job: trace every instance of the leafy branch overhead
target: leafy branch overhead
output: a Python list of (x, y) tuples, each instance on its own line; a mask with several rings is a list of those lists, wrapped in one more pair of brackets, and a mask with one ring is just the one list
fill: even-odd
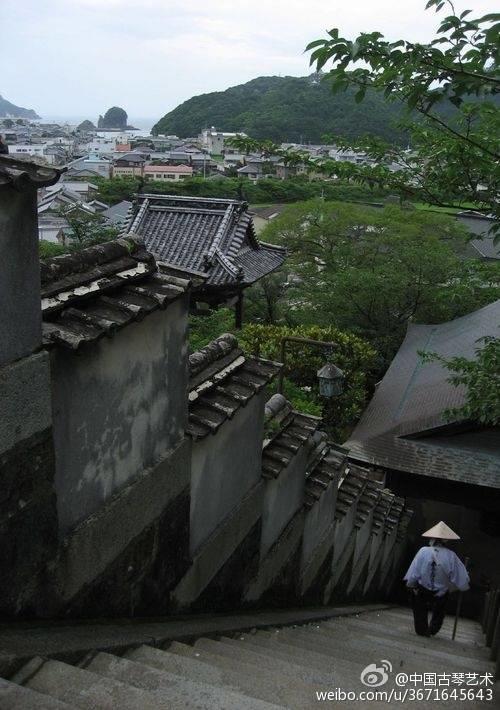
[[(498, 63), (500, 47), (500, 13), (472, 17), (472, 10), (466, 10), (458, 16), (451, 0), (429, 0), (425, 9), (434, 7), (437, 13), (447, 8), (450, 12), (441, 21), (435, 37), (428, 45), (401, 39), (390, 43), (380, 32), (362, 33), (352, 41), (342, 37), (338, 28), (330, 30), (328, 37), (311, 42), (307, 48), (311, 53), (311, 62), (319, 71), (331, 63), (326, 79), (336, 92), (356, 87), (356, 101), (362, 102), (368, 89), (382, 92), (386, 99), (400, 101), (412, 112), (419, 112), (421, 121), (412, 121), (409, 113), (406, 123), (412, 138), (412, 152), (408, 154), (368, 139), (363, 142), (368, 154), (380, 159), (397, 161), (402, 172), (391, 183), (407, 196), (419, 191), (426, 200), (433, 204), (472, 201), (485, 211), (497, 212), (500, 147), (500, 123), (496, 97), (500, 90)], [(392, 179), (389, 175), (375, 174), (374, 179)], [(366, 180), (368, 176), (359, 170), (357, 177)], [(457, 109), (450, 114), (450, 104)]]
[[(433, 40), (428, 44), (414, 43), (406, 40), (388, 41), (379, 32), (363, 33), (353, 40), (343, 38), (338, 29), (332, 29), (327, 37), (310, 42), (311, 62), (319, 70), (327, 70), (321, 81), (330, 83), (335, 92), (356, 90), (356, 101), (362, 102), (375, 92), (381, 93), (387, 102), (405, 106), (408, 112), (399, 124), (409, 135), (410, 143), (406, 149), (375, 136), (352, 139), (336, 135), (325, 136), (324, 140), (342, 150), (353, 149), (363, 153), (366, 159), (360, 163), (311, 156), (304, 151), (284, 149), (267, 141), (260, 144), (261, 150), (278, 155), (289, 165), (302, 164), (309, 172), (386, 189), (403, 199), (412, 199), (443, 207), (473, 208), (488, 214), (498, 214), (500, 173), (500, 122), (497, 95), (500, 91), (500, 76), (498, 70), (500, 15), (492, 14), (472, 19), (470, 10), (457, 16), (450, 2), (432, 0), (426, 5), (439, 11), (449, 7), (452, 13), (444, 17)], [(259, 142), (239, 137), (236, 145), (242, 152), (259, 150)]]

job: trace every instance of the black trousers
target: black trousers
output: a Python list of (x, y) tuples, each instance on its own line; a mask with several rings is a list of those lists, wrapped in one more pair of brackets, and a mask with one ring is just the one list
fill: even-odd
[[(437, 634), (441, 627), (444, 619), (448, 593), (441, 596), (437, 596), (430, 590), (422, 586), (418, 586), (415, 592), (411, 591), (414, 620), (414, 626), (416, 634), (426, 636)], [(429, 623), (429, 612), (432, 614)]]

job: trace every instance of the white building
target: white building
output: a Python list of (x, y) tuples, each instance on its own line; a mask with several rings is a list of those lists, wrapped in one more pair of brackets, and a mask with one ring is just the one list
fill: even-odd
[(212, 155), (221, 155), (225, 149), (225, 143), (228, 139), (238, 137), (236, 136), (247, 137), (245, 133), (241, 132), (237, 133), (231, 132), (225, 132), (217, 131), (214, 126), (210, 128), (203, 129), (200, 137), (202, 148)]
[(21, 155), (24, 157), (32, 156), (39, 157), (44, 157), (44, 152), (47, 145), (42, 143), (37, 144), (21, 143), (15, 143), (10, 145), (10, 153), (13, 155)]
[(143, 173), (145, 180), (166, 181), (177, 181), (189, 178), (193, 176), (193, 169), (191, 166), (181, 165), (145, 165)]

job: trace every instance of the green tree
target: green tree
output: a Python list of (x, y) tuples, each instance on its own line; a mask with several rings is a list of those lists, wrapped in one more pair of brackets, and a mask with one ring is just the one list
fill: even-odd
[[(498, 202), (500, 143), (500, 118), (495, 95), (500, 92), (498, 61), (500, 46), (500, 14), (490, 14), (473, 18), (469, 9), (457, 15), (451, 0), (428, 0), (426, 7), (450, 12), (441, 21), (435, 38), (427, 44), (415, 43), (407, 40), (387, 41), (380, 32), (364, 32), (351, 41), (342, 37), (338, 28), (330, 30), (327, 38), (315, 40), (308, 45), (312, 62), (319, 71), (332, 64), (326, 77), (335, 92), (356, 90), (356, 101), (362, 103), (370, 91), (381, 92), (387, 101), (403, 102), (409, 113), (404, 125), (411, 135), (412, 151), (405, 151), (370, 138), (353, 143), (353, 147), (365, 150), (377, 162), (376, 166), (330, 165), (325, 168), (345, 177), (384, 184), (404, 197), (413, 196), (435, 205), (467, 205), (472, 202), (479, 210), (498, 213)], [(397, 164), (400, 170), (394, 173), (390, 164)], [(416, 111), (420, 120), (412, 120)]]
[[(287, 360), (285, 373), (284, 393), (299, 410), (323, 416), (327, 429), (338, 440), (344, 441), (352, 426), (358, 419), (365, 406), (374, 384), (377, 360), (377, 353), (370, 344), (361, 338), (334, 326), (300, 325), (292, 327), (252, 324), (247, 324), (238, 335), (240, 345), (247, 352), (274, 360), (279, 362), (281, 341), (283, 337), (294, 336), (335, 343), (336, 347), (330, 352), (298, 343), (291, 343), (287, 349)], [(332, 361), (343, 370), (345, 377), (345, 386), (343, 394), (332, 399), (323, 399), (318, 392), (317, 372), (327, 361)]]
[[(322, 195), (327, 199), (353, 201), (382, 200), (389, 192), (378, 187), (374, 189), (364, 185), (351, 184), (345, 181), (310, 181), (298, 178), (282, 180), (272, 178), (259, 180), (255, 183), (245, 180), (230, 177), (223, 180), (214, 180), (196, 177), (167, 185), (160, 181), (148, 181), (146, 189), (148, 193), (236, 199), (245, 199), (251, 204), (288, 203), (305, 200)], [(143, 188), (139, 178), (114, 178), (110, 179), (96, 178), (99, 189), (99, 198), (109, 204), (115, 204), (123, 200), (131, 200)]]
[(98, 214), (85, 214), (79, 211), (73, 210), (66, 210), (62, 208), (59, 213), (66, 220), (68, 227), (65, 231), (68, 238), (68, 251), (78, 250), (101, 243), (113, 240), (119, 235), (120, 230), (116, 227), (110, 226), (102, 216)]
[(467, 238), (463, 229), (456, 221), (445, 215), (390, 206), (379, 209), (315, 200), (291, 206), (268, 226), (262, 235), (264, 240), (279, 242), (287, 246), (289, 253), (290, 286), (287, 292), (287, 308), (297, 322), (331, 324), (358, 333), (372, 342), (387, 363), (401, 342), (409, 321), (440, 322), (462, 315), (493, 300), (499, 295), (499, 266), (463, 258)]
[(9, 118), (5, 118), (4, 120), (3, 118), (3, 123), (4, 127), (9, 129), (13, 127), (14, 126), (14, 122), (13, 120)]
[[(287, 365), (284, 382), (284, 393), (297, 410), (324, 417), (330, 433), (339, 440), (343, 441), (362, 411), (372, 390), (376, 377), (377, 356), (375, 350), (364, 340), (350, 333), (342, 331), (335, 327), (271, 325), (248, 323), (239, 331), (234, 330), (234, 313), (228, 309), (220, 309), (203, 316), (191, 316), (190, 321), (190, 346), (193, 351), (199, 349), (224, 332), (234, 332), (243, 350), (247, 353), (279, 361), (281, 338), (288, 336), (296, 336), (337, 343), (334, 352), (323, 351), (298, 344), (291, 345), (287, 352)], [(333, 400), (325, 400), (318, 393), (317, 371), (327, 360), (331, 360), (343, 370), (346, 376), (345, 393)]]

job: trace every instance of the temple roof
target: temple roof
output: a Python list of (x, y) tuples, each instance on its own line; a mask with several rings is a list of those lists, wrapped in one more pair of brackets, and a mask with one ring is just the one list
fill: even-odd
[(281, 266), (286, 256), (285, 248), (258, 242), (255, 235), (252, 219), (247, 210), (247, 204), (236, 200), (140, 194), (134, 204), (124, 228), (124, 234), (131, 232), (142, 237), (147, 247), (157, 259), (187, 270), (201, 272), (207, 276), (203, 288), (246, 287)]
[(158, 309), (164, 309), (188, 290), (190, 282), (159, 271), (153, 255), (148, 252), (140, 240), (129, 235), (126, 239), (120, 239), (84, 249), (80, 251), (52, 258), (41, 262), (42, 332), (44, 346), (61, 346), (71, 350), (76, 350), (105, 336), (111, 336), (118, 330)]

